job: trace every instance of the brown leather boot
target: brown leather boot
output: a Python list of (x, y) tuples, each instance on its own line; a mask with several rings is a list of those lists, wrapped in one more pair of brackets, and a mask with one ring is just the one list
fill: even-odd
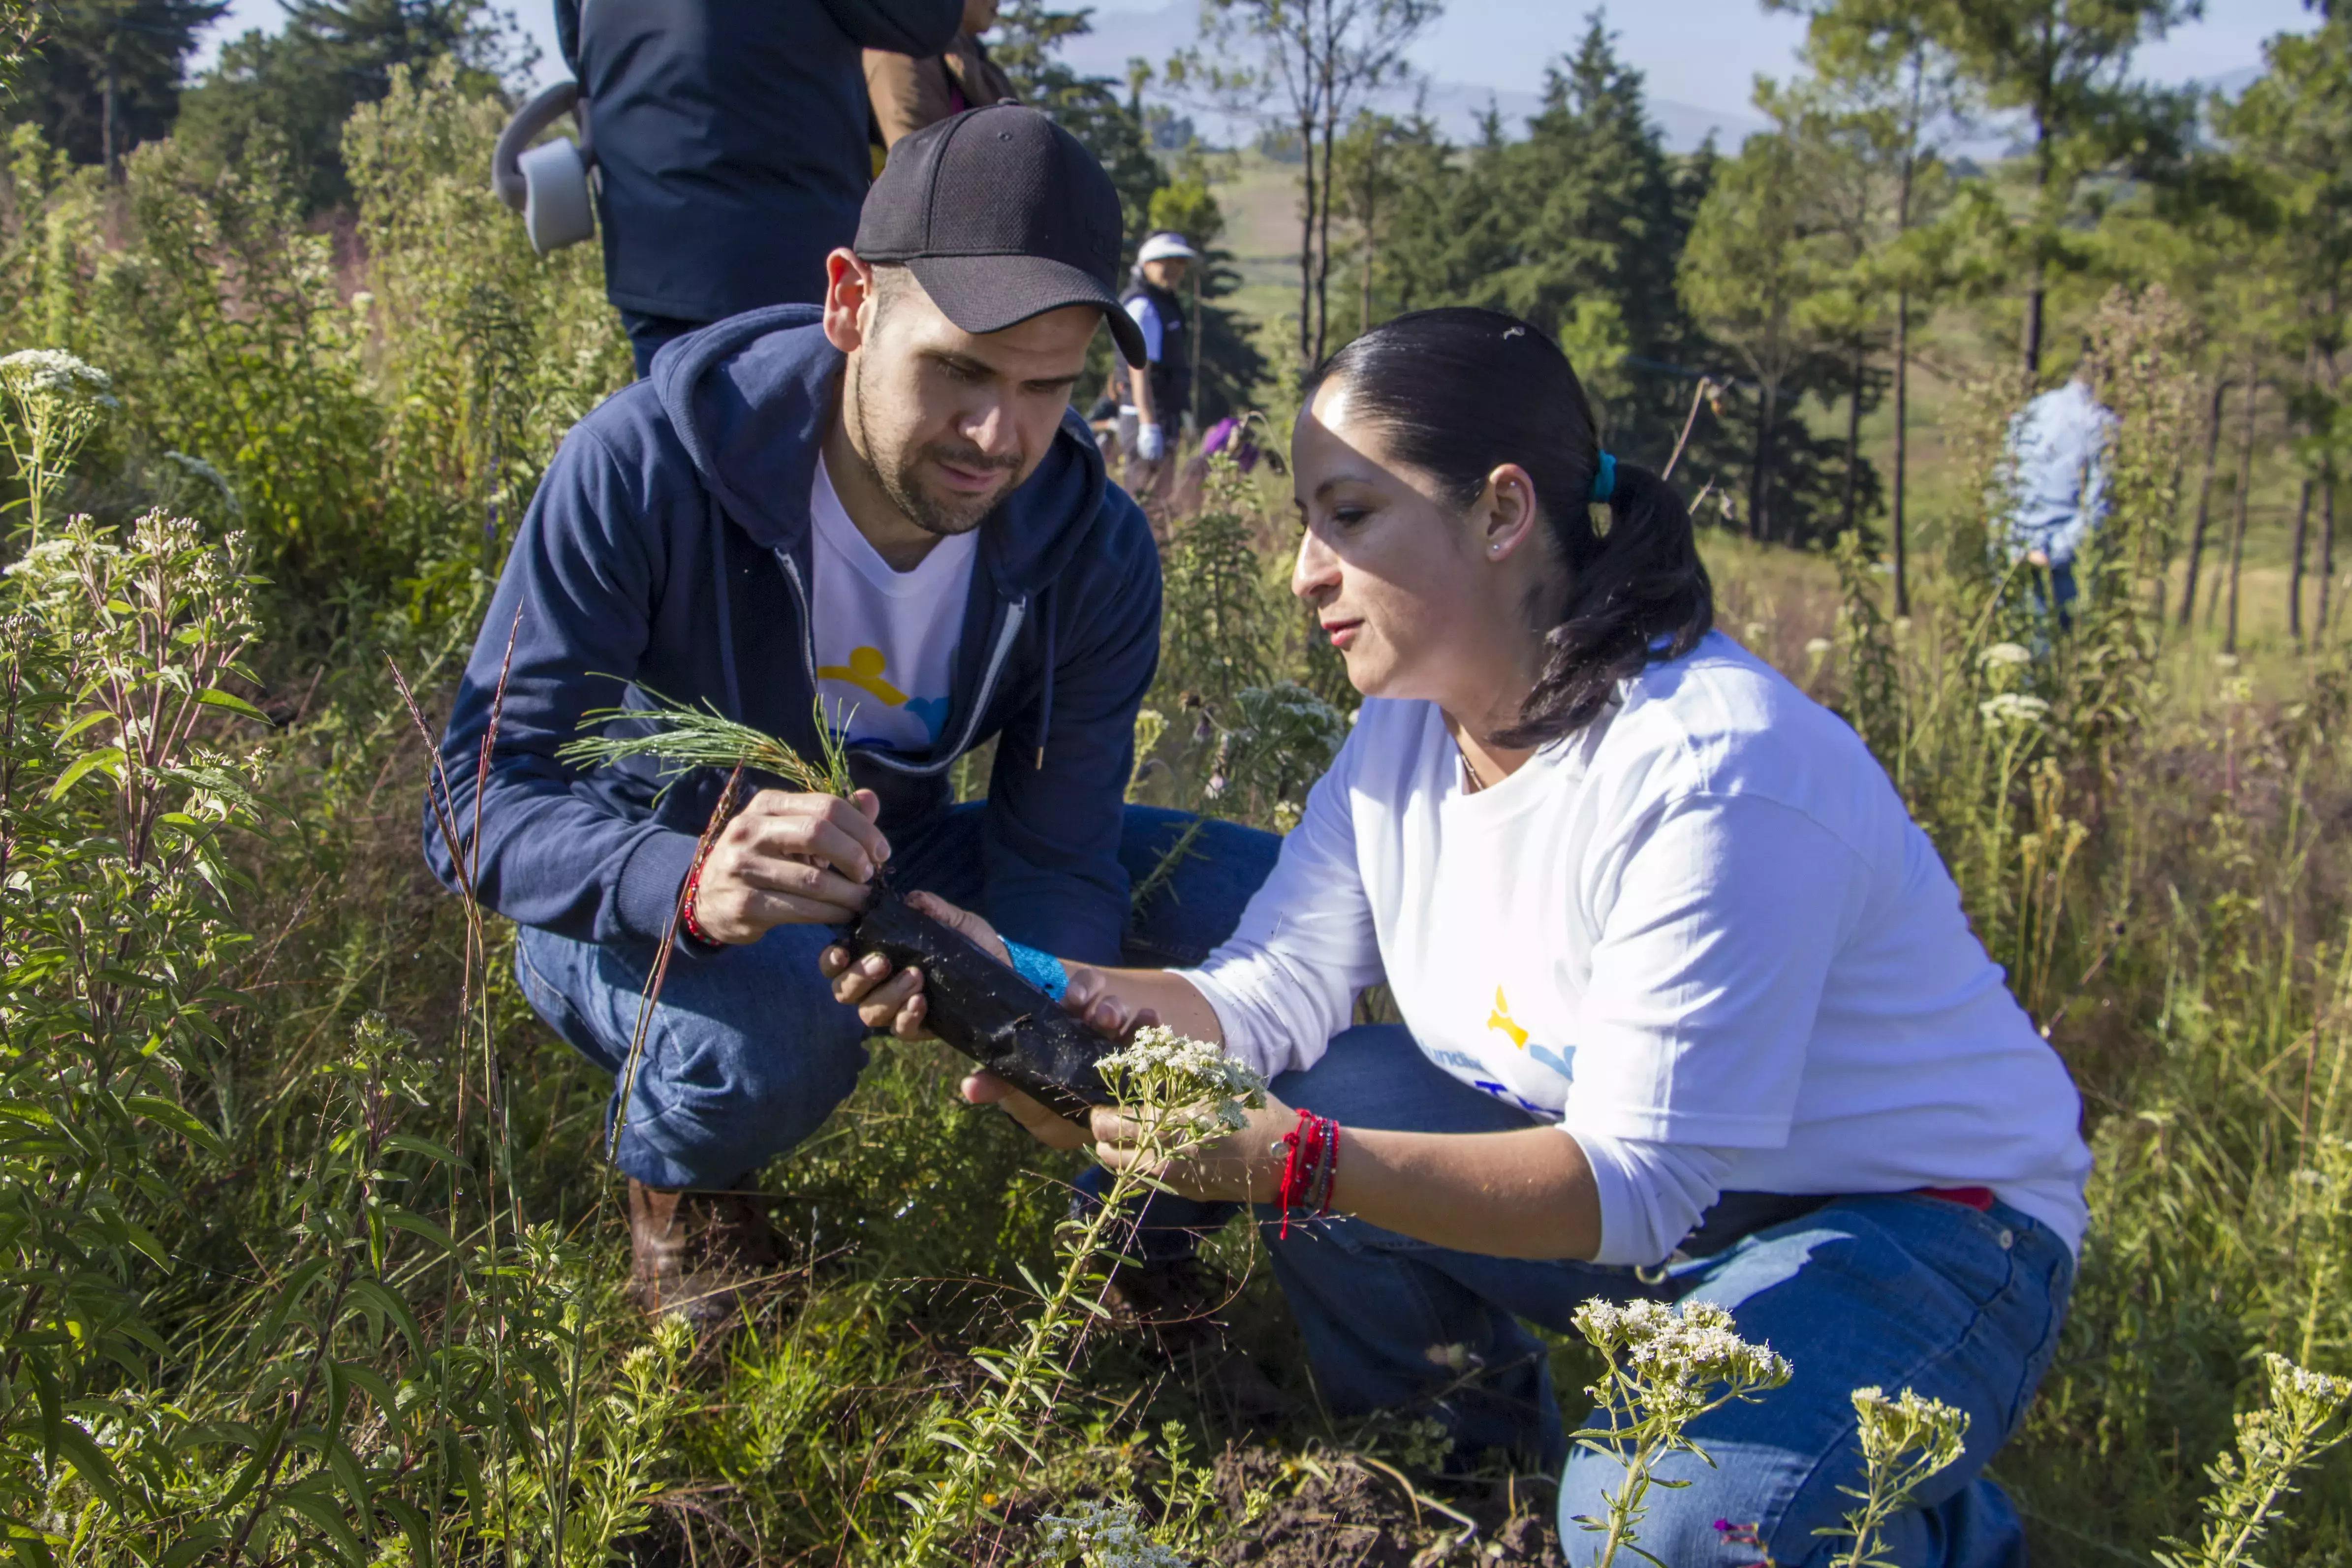
[(1278, 1425), (1292, 1410), (1291, 1403), (1236, 1343), (1223, 1313), (1234, 1293), (1228, 1280), (1191, 1257), (1157, 1264), (1119, 1263), (1111, 1268), (1101, 1300), (1116, 1324), (1137, 1333), (1144, 1346), (1191, 1384), (1202, 1404), (1242, 1430), (1265, 1430)]
[(701, 1334), (726, 1326), (736, 1318), (747, 1294), (779, 1267), (777, 1238), (758, 1200), (741, 1192), (650, 1188), (632, 1179), (627, 1189), (633, 1252), (632, 1289), (640, 1308), (650, 1317), (676, 1313)]

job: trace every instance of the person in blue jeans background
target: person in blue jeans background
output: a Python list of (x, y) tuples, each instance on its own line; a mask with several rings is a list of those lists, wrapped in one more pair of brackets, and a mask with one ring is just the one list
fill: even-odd
[[(1151, 1017), (1257, 1068), (1271, 1090), (1244, 1129), (1154, 1173), (1193, 1205), (1251, 1204), (1326, 1407), (1339, 1416), (1399, 1407), (1434, 1413), (1465, 1455), (1499, 1449), (1558, 1473), (1563, 1547), (1586, 1564), (1622, 1471), (1610, 1453), (1570, 1447), (1537, 1325), (1565, 1331), (1592, 1298), (1710, 1301), (1794, 1365), (1787, 1385), (1691, 1424), (1712, 1463), (1670, 1460), (1639, 1527), (1642, 1552), (1679, 1568), (1827, 1563), (1863, 1470), (1851, 1391), (1912, 1389), (1968, 1415), (1967, 1449), (1889, 1522), (1883, 1560), (1907, 1568), (1982, 1568), (2022, 1563), (2022, 1527), (1984, 1466), (2015, 1429), (2055, 1349), (2086, 1215), (2079, 1097), (1970, 928), (1950, 874), (1856, 732), (1719, 631), (1686, 507), (1659, 478), (1601, 451), (1584, 393), (1559, 348), (1521, 320), (1453, 308), (1399, 316), (1344, 347), (1309, 382), (1291, 454), (1303, 535), (1293, 577), (1365, 701), (1234, 935), (1198, 966), (1175, 971), (1057, 965), (972, 913), (929, 905), (983, 947), (1063, 986), (1065, 1005), (1108, 1035)], [(982, 1072), (963, 1093), (1002, 1105), (1042, 1141), (1125, 1169), (1139, 1159), (1137, 1118), (1104, 1108), (1081, 1130)], [(823, 963), (869, 1025), (920, 1034), (921, 976), (834, 949)], [(1387, 985), (1402, 1024), (1354, 1027), (1354, 1001), (1369, 984)]]
[[(518, 923), (517, 968), (534, 1007), (586, 1057), (618, 1075), (635, 1034), (639, 994), (681, 907), (682, 929), (616, 1140), (615, 1160), (629, 1178), (635, 1284), (645, 1307), (718, 1321), (774, 1257), (764, 1217), (738, 1185), (817, 1126), (856, 1081), (864, 1031), (822, 988), (815, 954), (865, 904), (874, 871), (974, 904), (1025, 942), (1108, 963), (1131, 953), (1196, 959), (1224, 932), (1272, 858), (1272, 842), (1224, 828), (1138, 919), (1129, 889), (1177, 831), (1164, 817), (1126, 810), (1137, 710), (1156, 673), (1161, 603), (1158, 553), (1140, 510), (1112, 484), (1068, 397), (1099, 323), (1139, 362), (1139, 338), (1116, 294), (1121, 210), (1108, 175), (1073, 136), (1034, 110), (992, 106), (905, 138), (866, 202), (854, 248), (831, 254), (824, 308), (785, 306), (732, 318), (666, 346), (650, 377), (609, 399), (566, 437), (525, 519), (456, 696), (441, 754), (451, 820), (467, 837), (454, 858), (427, 809), (425, 850), (438, 877)], [(667, 779), (649, 762), (582, 770), (558, 755), (595, 710), (645, 707), (652, 694), (722, 712), (816, 756), (819, 723), (847, 742), (853, 800), (757, 786), (702, 860), (698, 845), (723, 790), (719, 769)], [(953, 805), (950, 769), (992, 739), (997, 745), (985, 803)]]
[(2071, 626), (2071, 605), (2079, 595), (2074, 567), (2108, 510), (2105, 471), (2116, 423), (2114, 413), (2098, 402), (2091, 384), (2093, 366), (2087, 343), (2082, 363), (2067, 382), (2033, 398), (2012, 420), (2006, 437), (2014, 468), (2014, 496), (2006, 531), (2010, 558), (2032, 570), (2032, 595), (2037, 614), (2054, 616), (2062, 629)]

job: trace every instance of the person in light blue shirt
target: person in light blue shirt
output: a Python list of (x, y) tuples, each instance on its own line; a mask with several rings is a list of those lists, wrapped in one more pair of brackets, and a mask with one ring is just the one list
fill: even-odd
[(2070, 625), (2068, 606), (2078, 595), (2074, 564), (2107, 513), (2106, 467), (2116, 420), (2112, 412), (2097, 401), (2089, 383), (2091, 368), (2088, 358), (2066, 383), (2034, 398), (2011, 423), (2007, 439), (2016, 465), (2014, 503), (2006, 525), (2010, 557), (2036, 569), (2034, 595), (2037, 611), (2047, 615), (2053, 607), (2062, 628)]

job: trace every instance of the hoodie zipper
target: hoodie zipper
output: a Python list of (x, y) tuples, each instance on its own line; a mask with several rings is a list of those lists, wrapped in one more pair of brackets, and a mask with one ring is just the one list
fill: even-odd
[[(965, 751), (992, 693), (1015, 637), (1025, 619), (1028, 599), (1024, 596), (1007, 603), (1004, 617), (960, 736), (940, 760), (927, 763), (908, 763), (880, 751), (860, 753), (877, 764), (908, 775), (919, 776), (942, 773)], [(780, 548), (774, 552), (799, 605), (803, 627), (803, 655), (813, 693), (818, 687), (812, 602), (795, 560), (787, 550)]]

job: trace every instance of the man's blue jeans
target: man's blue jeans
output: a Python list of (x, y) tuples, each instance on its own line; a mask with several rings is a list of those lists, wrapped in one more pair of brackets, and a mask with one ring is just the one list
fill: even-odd
[[(851, 1091), (866, 1059), (866, 1030), (852, 1009), (835, 1002), (817, 968), (818, 953), (840, 936), (837, 928), (783, 925), (756, 942), (673, 962), (651, 1022), (615, 1158), (626, 1174), (655, 1187), (726, 1188), (808, 1137)], [(1133, 916), (1122, 939), (1127, 962), (1150, 967), (1195, 964), (1229, 934), (1280, 851), (1277, 837), (1229, 823), (1207, 820), (1173, 872)], [(592, 944), (527, 926), (517, 931), (516, 973), (533, 1008), (562, 1037), (617, 1079), (625, 1063), (655, 948), (652, 943)], [(979, 804), (957, 806), (893, 839), (892, 872), (898, 887), (932, 891), (964, 908), (984, 908)], [(1139, 886), (1196, 820), (1185, 814), (1144, 807), (1128, 807), (1120, 859)]]
[[(1623, 1472), (1605, 1456), (1568, 1449), (1543, 1343), (1526, 1321), (1566, 1333), (1582, 1300), (1664, 1294), (1715, 1302), (1731, 1310), (1744, 1337), (1767, 1342), (1793, 1363), (1792, 1382), (1758, 1402), (1719, 1409), (1690, 1428), (1715, 1468), (1682, 1457), (1659, 1473), (1687, 1487), (1651, 1489), (1639, 1544), (1675, 1568), (1747, 1568), (1765, 1554), (1785, 1568), (1825, 1563), (1845, 1544), (1812, 1533), (1841, 1523), (1861, 1474), (1850, 1390), (1862, 1385), (1912, 1389), (1965, 1409), (1972, 1418), (1964, 1458), (1932, 1480), (1886, 1531), (1890, 1561), (1912, 1568), (1986, 1568), (2023, 1563), (2023, 1534), (2013, 1510), (1981, 1468), (2015, 1427), (2053, 1352), (2074, 1272), (2069, 1250), (2042, 1225), (2000, 1205), (1987, 1212), (1922, 1194), (1841, 1197), (1799, 1218), (1755, 1232), (1706, 1259), (1675, 1266), (1658, 1288), (1619, 1268), (1483, 1257), (1425, 1245), (1347, 1217), (1293, 1223), (1282, 1239), (1272, 1210), (1260, 1210), (1261, 1233), (1304, 1340), (1323, 1402), (1338, 1415), (1402, 1406), (1437, 1414), (1465, 1448), (1517, 1450), (1562, 1470), (1561, 1533), (1570, 1563), (1592, 1563), (1596, 1540), (1575, 1519), (1600, 1516)], [(1276, 1079), (1275, 1095), (1349, 1126), (1461, 1133), (1526, 1129), (1531, 1119), (1436, 1068), (1402, 1027), (1383, 1025), (1344, 1031), (1315, 1067)], [(1344, 1209), (1348, 1185), (1343, 1151), (1335, 1195)]]

